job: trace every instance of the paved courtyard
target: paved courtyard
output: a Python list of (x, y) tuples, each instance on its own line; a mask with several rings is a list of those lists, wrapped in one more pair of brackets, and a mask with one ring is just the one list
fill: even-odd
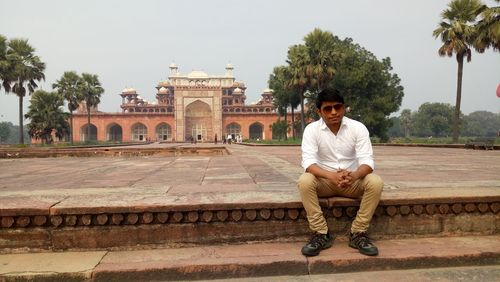
[[(295, 181), (303, 171), (300, 165), (300, 146), (248, 146), (233, 144), (225, 146), (230, 154), (222, 156), (188, 156), (176, 157), (156, 156), (134, 157), (70, 157), (48, 158), (0, 159), (0, 196), (18, 196), (22, 197), (39, 196), (75, 197), (109, 193), (122, 196), (124, 201), (128, 196), (152, 194), (158, 196), (187, 194), (199, 197), (203, 194), (208, 195), (206, 201), (216, 201), (213, 195), (223, 194), (235, 200), (252, 197), (285, 200), (297, 199), (298, 195), (295, 186)], [(440, 193), (439, 189), (452, 189), (458, 193), (472, 194), (476, 191), (485, 189), (492, 193), (500, 194), (500, 151), (491, 151), (439, 148), (375, 146), (376, 173), (380, 174), (385, 182), (384, 194), (397, 193)], [(199, 146), (213, 146), (213, 144), (151, 144), (138, 147)]]

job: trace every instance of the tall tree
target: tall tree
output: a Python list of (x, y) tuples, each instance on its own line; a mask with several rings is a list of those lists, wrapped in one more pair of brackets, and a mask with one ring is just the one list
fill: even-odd
[(38, 86), (37, 83), (45, 79), (44, 71), (45, 69), (45, 65), (35, 53), (35, 49), (28, 44), (28, 40), (22, 39), (12, 39), (7, 43), (7, 47), (4, 64), (2, 68), (2, 85), (7, 93), (12, 92), (16, 94), (19, 98), (19, 143), (24, 144), (23, 123), (23, 98), (27, 95), (25, 94), (31, 95)]
[(309, 54), (309, 60), (306, 65), (306, 75), (308, 79), (308, 90), (313, 93), (318, 93), (333, 79), (335, 72), (334, 66), (336, 57), (334, 36), (331, 32), (322, 30), (316, 27), (311, 33), (307, 34), (304, 38), (305, 45)]
[(450, 104), (440, 103), (425, 103), (420, 106), (418, 110), (412, 119), (413, 119), (415, 127), (415, 134), (422, 137), (435, 136), (449, 136), (449, 135), (454, 114), (454, 109)]
[(52, 92), (48, 92), (41, 90), (36, 90), (32, 97), (28, 113), (24, 116), (30, 119), (28, 126), (30, 136), (36, 139), (41, 139), (42, 143), (49, 144), (53, 143), (52, 132), (59, 138), (63, 137), (68, 133), (69, 127), (67, 120), (67, 114), (61, 109), (64, 105), (64, 99), (60, 94)]
[(86, 73), (82, 73), (82, 78), (81, 91), (87, 112), (88, 123), (87, 124), (87, 141), (89, 141), (91, 130), (90, 115), (92, 107), (96, 107), (100, 102), (100, 98), (102, 93), (104, 93), (104, 89), (102, 87), (97, 75), (93, 74)]
[(413, 128), (412, 113), (410, 109), (404, 109), (401, 113), (400, 118), (401, 126), (402, 126), (404, 130), (404, 134), (405, 138), (409, 138), (411, 133), (411, 129)]
[(464, 57), (469, 63), (471, 60), (471, 46), (476, 36), (477, 36), (475, 26), (477, 16), (482, 9), (483, 5), (480, 0), (454, 0), (448, 4), (448, 8), (441, 13), (442, 21), (437, 29), (433, 31), (434, 38), (440, 37), (443, 43), (437, 52), (441, 56), (447, 56), (451, 57), (454, 53), (458, 64), (457, 81), (457, 87), (455, 111), (453, 129), (453, 142), (458, 144), (460, 117), (460, 113), (463, 69)]
[(7, 74), (8, 67), (8, 63), (6, 58), (7, 46), (7, 38), (0, 34), (0, 84), (0, 90), (1, 90), (3, 83), (8, 83)]
[(307, 47), (304, 45), (294, 45), (289, 48), (288, 53), (287, 62), (289, 65), (290, 73), (291, 77), (289, 82), (289, 86), (296, 89), (299, 94), (300, 101), (301, 119), (301, 132), (303, 132), (305, 127), (305, 107), (304, 103), (305, 97), (305, 91), (307, 90), (308, 82), (306, 66), (309, 61), (309, 55), (307, 51)]
[[(500, 51), (500, 6), (488, 7), (485, 5), (477, 12), (480, 12), (479, 17), (480, 18), (476, 25), (477, 32), (475, 37), (473, 45), (477, 52), (483, 53), (487, 49), (491, 47), (495, 51)], [(497, 3), (500, 3), (500, 0), (496, 0)]]
[(288, 107), (292, 108), (291, 109), (292, 125), (292, 138), (295, 138), (295, 131), (293, 127), (294, 121), (294, 108), (298, 107), (300, 101), (299, 94), (295, 88), (290, 86), (289, 82), (291, 78), (291, 72), (289, 66), (279, 66), (274, 68), (272, 73), (268, 81), (269, 88), (273, 89), (273, 94), (275, 106), (277, 107), (280, 115), (284, 115), (288, 130)]
[(71, 144), (73, 144), (73, 113), (78, 107), (83, 98), (82, 91), (82, 78), (74, 71), (68, 71), (64, 72), (63, 76), (58, 80), (52, 86), (68, 103), (68, 109), (70, 112), (70, 126), (69, 135)]
[(387, 132), (392, 123), (389, 117), (391, 113), (396, 112), (401, 104), (404, 93), (404, 89), (400, 84), (400, 80), (397, 74), (392, 73), (392, 67), (390, 58), (384, 58), (380, 60), (372, 53), (357, 44), (353, 43), (352, 39), (348, 38), (341, 40), (335, 36), (335, 46), (336, 52), (340, 54), (337, 62), (335, 68), (337, 72), (330, 86), (338, 89), (344, 96), (346, 103), (351, 110), (346, 115), (357, 120), (362, 121), (373, 135), (377, 136), (384, 142), (388, 137)]

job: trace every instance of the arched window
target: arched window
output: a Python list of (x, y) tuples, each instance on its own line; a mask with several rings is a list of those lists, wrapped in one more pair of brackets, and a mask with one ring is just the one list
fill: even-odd
[(251, 124), (249, 128), (249, 138), (257, 140), (257, 139), (262, 140), (263, 138), (263, 125), (257, 122), (252, 124)]
[(82, 126), (80, 130), (81, 141), (87, 142), (88, 141), (97, 141), (97, 128), (95, 125), (91, 124), (90, 125), (90, 135), (88, 135), (87, 124), (86, 124)]
[(122, 140), (122, 127), (119, 125), (115, 123), (111, 123), (113, 124), (108, 125), (108, 129), (106, 135), (106, 140), (108, 141), (121, 142)]
[(237, 139), (236, 138), (236, 136), (241, 135), (241, 126), (238, 124), (233, 122), (226, 126), (226, 134), (231, 134), (233, 140)]
[(147, 136), (147, 128), (144, 124), (140, 123), (136, 123), (132, 128), (132, 140), (135, 141), (145, 141)]
[(165, 123), (160, 123), (156, 128), (156, 137), (158, 141), (171, 141), (172, 139), (172, 135), (171, 126)]

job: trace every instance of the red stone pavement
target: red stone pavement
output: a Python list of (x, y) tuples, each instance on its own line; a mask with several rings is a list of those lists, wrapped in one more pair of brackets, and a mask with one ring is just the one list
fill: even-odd
[[(30, 207), (32, 216), (37, 209), (44, 210), (56, 204), (59, 209), (77, 209), (81, 206), (108, 207), (169, 205), (178, 206), (193, 204), (255, 203), (298, 202), (299, 198), (295, 182), (302, 172), (299, 146), (249, 146), (233, 144), (226, 146), (228, 154), (223, 156), (197, 156), (89, 157), (28, 158), (24, 159), (0, 159), (0, 207), (11, 209)], [(488, 151), (447, 148), (374, 146), (376, 171), (385, 181), (383, 199), (394, 197), (421, 197), (472, 196), (477, 195), (500, 196), (500, 151)], [(136, 147), (144, 148), (178, 146), (192, 147), (199, 146), (213, 146), (213, 144), (151, 144)]]

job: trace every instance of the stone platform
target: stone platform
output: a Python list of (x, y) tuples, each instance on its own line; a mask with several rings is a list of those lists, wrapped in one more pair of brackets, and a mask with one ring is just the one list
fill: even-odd
[[(68, 250), (103, 253), (142, 249), (168, 250), (181, 247), (203, 248), (208, 245), (233, 244), (239, 245), (257, 241), (285, 245), (300, 256), (299, 249), (307, 238), (309, 232), (295, 183), (302, 170), (300, 166), (300, 148), (296, 146), (251, 147), (235, 144), (226, 146), (209, 144), (150, 144), (126, 149), (140, 148), (149, 151), (168, 150), (192, 153), (172, 155), (157, 153), (142, 155), (95, 154), (100, 157), (76, 157), (0, 159), (0, 252), (6, 255), (22, 252), (40, 252)], [(424, 240), (428, 238), (484, 238), (492, 251), (482, 252), (468, 264), (478, 264), (484, 259), (489, 264), (498, 262), (500, 251), (496, 249), (500, 223), (500, 151), (483, 151), (452, 148), (436, 148), (375, 146), (376, 172), (386, 181), (381, 203), (374, 217), (370, 235), (381, 242), (395, 240)], [(321, 201), (331, 230), (343, 240), (358, 206), (358, 201), (342, 198), (332, 198)], [(222, 154), (199, 154), (194, 152), (209, 151), (222, 151)]]

